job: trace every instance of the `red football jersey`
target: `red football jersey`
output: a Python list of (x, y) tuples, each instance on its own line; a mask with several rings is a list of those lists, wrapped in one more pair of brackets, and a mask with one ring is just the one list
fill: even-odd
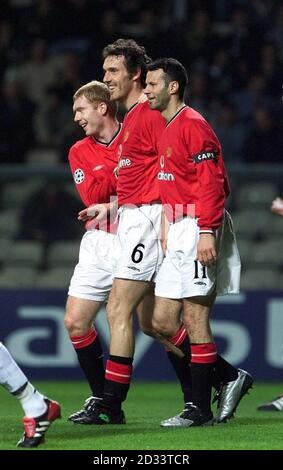
[(225, 200), (230, 191), (228, 179), (223, 160), (221, 146), (211, 127), (199, 113), (190, 107), (184, 106), (167, 124), (159, 143), (159, 159), (160, 169), (157, 178), (160, 183), (160, 190), (162, 202), (169, 220), (173, 221), (185, 214), (194, 215), (198, 218), (198, 224), (201, 229), (215, 229), (220, 226), (223, 214)]
[(145, 204), (160, 200), (159, 187), (156, 176), (158, 169), (158, 140), (165, 127), (165, 121), (158, 111), (151, 111), (149, 105), (148, 101), (135, 104), (128, 112), (124, 119), (121, 143), (119, 149), (119, 173), (117, 187), (118, 200), (119, 206), (127, 204)]
[[(116, 195), (116, 186), (117, 180), (114, 174), (114, 170), (118, 165), (117, 155), (119, 139), (122, 127), (120, 124), (119, 129), (110, 142), (106, 144), (101, 142), (90, 136), (76, 142), (70, 149), (68, 158), (76, 187), (82, 200), (86, 207), (98, 203), (106, 203), (110, 201), (110, 197)], [(108, 232), (111, 227), (107, 227)]]

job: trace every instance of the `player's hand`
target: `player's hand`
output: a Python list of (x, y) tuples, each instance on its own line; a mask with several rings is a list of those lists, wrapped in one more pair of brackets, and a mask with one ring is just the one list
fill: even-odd
[(197, 260), (204, 266), (209, 266), (216, 262), (217, 258), (216, 244), (216, 240), (214, 235), (209, 233), (203, 233), (205, 234), (200, 234), (200, 235), (197, 247)]
[(271, 207), (271, 211), (281, 216), (283, 216), (283, 199), (279, 197), (277, 197), (272, 203)]
[(104, 220), (107, 218), (109, 204), (94, 204), (83, 210), (79, 212), (78, 216), (78, 220), (83, 220), (81, 221), (86, 222), (94, 219), (95, 224)]

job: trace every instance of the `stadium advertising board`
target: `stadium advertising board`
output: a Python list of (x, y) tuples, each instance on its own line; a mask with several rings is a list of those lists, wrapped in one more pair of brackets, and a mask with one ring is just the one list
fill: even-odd
[[(6, 291), (2, 290), (0, 294), (2, 310), (2, 330), (1, 339), (28, 375), (34, 379), (72, 379), (83, 378), (77, 362), (77, 358), (64, 328), (64, 307), (66, 299), (66, 291)], [(222, 297), (218, 300), (214, 308), (212, 325), (219, 352), (234, 365), (248, 370), (258, 380), (282, 381), (283, 363), (283, 292), (270, 292), (260, 293), (250, 292), (235, 296)], [(139, 380), (174, 380), (174, 374), (161, 346), (136, 329), (135, 378)], [(108, 329), (104, 311), (100, 312), (96, 325), (107, 351), (108, 337)]]

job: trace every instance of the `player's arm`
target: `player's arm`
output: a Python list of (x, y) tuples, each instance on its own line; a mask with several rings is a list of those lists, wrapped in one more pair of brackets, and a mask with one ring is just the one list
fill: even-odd
[(111, 175), (108, 175), (107, 171), (100, 170), (99, 174), (96, 178), (91, 170), (91, 169), (87, 167), (80, 157), (78, 151), (72, 147), (69, 153), (69, 163), (77, 190), (83, 202), (86, 206), (90, 206), (92, 204), (99, 204), (108, 202), (111, 196), (117, 193), (112, 181)]
[(225, 177), (223, 164), (219, 159), (221, 150), (220, 145), (216, 137), (206, 122), (196, 121), (191, 127), (187, 136), (190, 153), (195, 168), (198, 181), (198, 197), (200, 209), (200, 214), (198, 220), (198, 225), (200, 229), (200, 235), (197, 250), (197, 259), (203, 265), (208, 266), (217, 260), (217, 254), (215, 232), (221, 224), (224, 209), (225, 197)]

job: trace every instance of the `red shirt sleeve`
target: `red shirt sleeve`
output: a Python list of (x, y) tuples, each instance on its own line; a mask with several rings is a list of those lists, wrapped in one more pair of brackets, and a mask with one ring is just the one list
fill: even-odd
[(83, 202), (87, 207), (93, 204), (109, 202), (110, 196), (116, 195), (116, 189), (113, 184), (113, 179), (107, 170), (107, 167), (95, 172), (95, 174), (83, 158), (80, 158), (79, 153), (75, 147), (71, 147), (68, 158), (71, 170), (77, 190)]
[(208, 123), (204, 120), (193, 119), (185, 128), (185, 135), (187, 146), (189, 153), (188, 157), (190, 162), (194, 167), (198, 184), (198, 193), (197, 197), (199, 204), (199, 211), (200, 215), (198, 221), (199, 229), (217, 229), (221, 224), (226, 196), (227, 180), (226, 172), (223, 161), (221, 147), (219, 141)]

